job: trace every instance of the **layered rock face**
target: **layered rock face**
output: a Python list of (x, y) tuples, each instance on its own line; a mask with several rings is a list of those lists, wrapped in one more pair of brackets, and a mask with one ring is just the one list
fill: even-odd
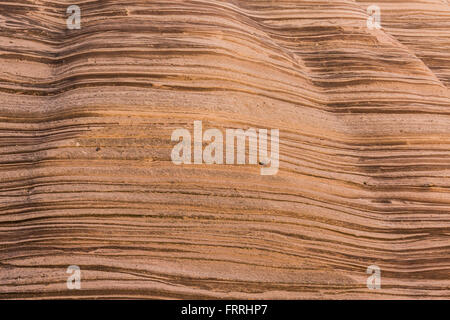
[[(257, 299), (450, 298), (450, 4), (445, 0), (399, 1), (377, 1), (381, 14), (381, 30), (367, 27), (369, 1), (340, 0), (332, 1), (216, 1), (212, 0), (180, 1), (60, 1), (2, 0), (0, 10), (0, 298), (252, 298)], [(279, 169), (275, 175), (260, 175), (265, 164), (174, 164), (170, 155), (176, 143), (170, 137), (180, 127), (192, 133), (194, 121), (201, 121), (204, 129), (279, 129)], [(81, 8), (81, 29), (68, 29), (66, 8), (75, 3)], [(381, 269), (381, 289), (368, 289), (366, 269), (373, 264)], [(81, 269), (81, 290), (68, 290), (66, 282), (71, 264)]]

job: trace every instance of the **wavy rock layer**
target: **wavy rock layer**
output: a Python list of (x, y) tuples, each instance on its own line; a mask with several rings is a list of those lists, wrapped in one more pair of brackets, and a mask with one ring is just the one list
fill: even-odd
[[(82, 20), (80, 30), (66, 30), (66, 1), (1, 1), (0, 6), (0, 243), (0, 298), (112, 297), (145, 298), (450, 298), (450, 7), (447, 1), (380, 1), (382, 30), (369, 30), (366, 25), (368, 1), (215, 1), (211, 0), (177, 1), (80, 1)], [(276, 176), (261, 176), (258, 165), (174, 165), (170, 160), (172, 130), (192, 127), (194, 120), (202, 120), (204, 128), (276, 128), (280, 130), (280, 170)], [(67, 266), (78, 265), (82, 273), (82, 290), (66, 289)], [(381, 267), (381, 290), (368, 290), (366, 268), (372, 264)]]

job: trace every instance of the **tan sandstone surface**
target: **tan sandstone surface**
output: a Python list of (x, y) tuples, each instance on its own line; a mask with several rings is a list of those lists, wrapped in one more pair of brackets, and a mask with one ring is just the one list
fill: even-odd
[[(61, 1), (0, 0), (0, 298), (74, 298), (325, 299), (450, 298), (450, 6), (447, 0), (398, 1), (277, 1), (203, 0)], [(280, 163), (277, 175), (260, 175), (261, 165), (173, 164), (171, 133), (178, 128), (192, 129), (194, 121), (202, 121), (204, 129), (251, 128), (280, 129)], [(81, 6), (81, 29), (68, 30), (66, 8), (73, 3)], [(372, 264), (381, 267), (381, 290), (368, 290), (366, 268)], [(81, 290), (67, 290), (67, 269), (71, 264), (81, 267)], [(381, 30), (367, 28), (367, 6), (374, 4), (381, 8)]]

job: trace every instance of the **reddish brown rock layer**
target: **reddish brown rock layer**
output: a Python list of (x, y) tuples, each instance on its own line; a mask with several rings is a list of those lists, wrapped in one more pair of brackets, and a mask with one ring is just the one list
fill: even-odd
[[(69, 1), (20, 1), (0, 1), (0, 220), (0, 298), (114, 297), (137, 298), (450, 298), (450, 94), (450, 7), (447, 1), (380, 1), (382, 30), (367, 30), (366, 1), (128, 1), (81, 1), (82, 29), (67, 31), (65, 19)], [(174, 165), (170, 159), (172, 131), (177, 128), (192, 128), (193, 120), (201, 120), (206, 128), (276, 128), (280, 130), (280, 170), (276, 176), (261, 176), (258, 165)], [(82, 290), (66, 290), (67, 266), (78, 265), (82, 271)], [(382, 269), (382, 290), (368, 290), (366, 267), (376, 264)]]

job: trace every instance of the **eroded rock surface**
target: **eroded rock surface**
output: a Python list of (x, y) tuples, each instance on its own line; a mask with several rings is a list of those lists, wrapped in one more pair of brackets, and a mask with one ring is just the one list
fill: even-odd
[[(78, 3), (82, 11), (81, 30), (67, 30), (66, 9), (72, 1), (2, 0), (0, 6), (0, 298), (112, 297), (129, 298), (450, 298), (450, 4), (446, 1), (379, 1), (382, 28), (371, 30), (366, 26), (368, 1), (237, 1), (83, 1)], [(275, 176), (260, 176), (260, 165), (173, 165), (171, 133), (177, 128), (192, 130), (194, 120), (201, 120), (205, 128), (277, 128), (280, 132), (280, 169)], [(78, 265), (82, 273), (82, 290), (66, 289), (67, 266)], [(368, 290), (366, 268), (372, 264), (381, 268), (382, 289)]]

